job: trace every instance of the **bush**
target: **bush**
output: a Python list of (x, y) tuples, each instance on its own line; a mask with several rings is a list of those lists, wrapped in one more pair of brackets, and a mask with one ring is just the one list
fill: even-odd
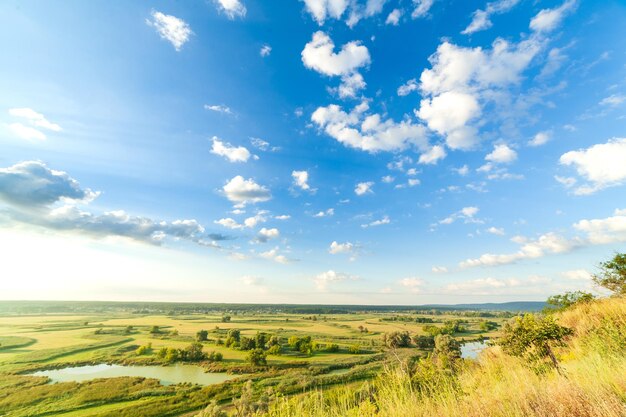
[(254, 349), (249, 352), (247, 358), (246, 358), (249, 363), (256, 366), (265, 365), (267, 364), (267, 355), (263, 349)]
[(338, 344), (330, 343), (325, 345), (324, 351), (330, 353), (334, 353), (339, 351), (339, 346)]
[(210, 351), (206, 357), (208, 361), (213, 362), (219, 362), (223, 360), (223, 356), (222, 353), (213, 351)]
[(360, 354), (361, 352), (361, 350), (360, 345), (356, 344), (355, 344), (348, 347), (348, 352), (352, 354)]
[(409, 347), (411, 342), (411, 339), (408, 331), (401, 332), (395, 331), (396, 332), (384, 333), (383, 336), (383, 342), (386, 346), (390, 348)]

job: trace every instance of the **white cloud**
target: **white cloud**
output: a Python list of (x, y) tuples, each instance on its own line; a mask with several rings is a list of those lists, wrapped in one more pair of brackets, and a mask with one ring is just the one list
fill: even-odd
[(617, 209), (611, 217), (596, 219), (583, 219), (572, 225), (573, 230), (582, 233), (582, 236), (567, 237), (552, 232), (544, 234), (536, 239), (529, 239), (522, 236), (515, 236), (510, 240), (521, 246), (518, 251), (506, 254), (496, 254), (486, 253), (477, 258), (465, 260), (458, 265), (464, 268), (483, 266), (495, 266), (509, 264), (522, 260), (539, 258), (551, 254), (567, 253), (577, 248), (585, 246), (610, 244), (626, 242), (626, 209)]
[(554, 233), (547, 233), (534, 240), (530, 240), (522, 244), (521, 248), (517, 252), (509, 254), (484, 254), (475, 259), (468, 259), (460, 263), (461, 268), (466, 268), (480, 266), (494, 266), (514, 263), (520, 260), (537, 258), (542, 257), (548, 254), (564, 253), (568, 252), (582, 244), (581, 239), (568, 239)]
[(466, 176), (469, 172), (470, 171), (468, 165), (464, 165), (461, 167), (454, 170), (458, 173), (458, 174), (462, 176)]
[(555, 176), (555, 180), (567, 188), (570, 188), (574, 186), (577, 182), (576, 178), (571, 177), (567, 177)]
[(453, 149), (469, 149), (475, 146), (479, 139), (476, 120), (483, 112), (483, 106), (494, 102), (500, 112), (488, 115), (489, 118), (509, 117), (504, 108), (514, 101), (509, 92), (509, 86), (519, 84), (523, 72), (542, 48), (544, 41), (538, 36), (532, 36), (516, 44), (512, 44), (502, 39), (496, 39), (492, 45), (491, 49), (459, 47), (446, 41), (439, 45), (436, 52), (429, 58), (432, 67), (423, 71), (420, 76), (420, 88), (422, 95), (421, 108), (415, 111), (416, 116), (422, 118), (432, 130), (445, 137), (447, 145)]
[(373, 193), (372, 189), (371, 189), (374, 184), (374, 182), (362, 182), (357, 184), (354, 190), (355, 194), (359, 196), (362, 196), (366, 194), (370, 194)]
[(341, 83), (337, 89), (337, 92), (340, 98), (344, 99), (347, 98), (355, 98), (358, 92), (366, 87), (366, 84), (361, 74), (357, 72), (347, 75), (343, 75), (341, 78)]
[(178, 52), (188, 40), (193, 33), (189, 25), (183, 20), (171, 15), (167, 15), (157, 11), (151, 11), (152, 20), (146, 18), (146, 23), (156, 29), (162, 39), (169, 41)]
[(279, 229), (275, 228), (268, 229), (266, 228), (262, 228), (258, 233), (256, 240), (263, 243), (268, 242), (269, 240), (278, 238), (280, 235)]
[(535, 275), (523, 280), (515, 278), (506, 278), (508, 279), (488, 277), (486, 278), (481, 278), (460, 282), (451, 283), (443, 286), (442, 290), (446, 293), (454, 293), (468, 295), (487, 295), (506, 294), (513, 289), (518, 293), (524, 291), (534, 293), (540, 293), (542, 289), (552, 281), (547, 278)]
[(37, 112), (30, 108), (12, 108), (8, 110), (8, 111), (11, 116), (25, 119), (33, 126), (37, 128), (41, 128), (52, 131), (57, 132), (62, 131), (62, 128), (58, 124), (51, 122), (42, 114)]
[(29, 140), (45, 140), (46, 136), (40, 129), (48, 130), (56, 132), (60, 132), (62, 129), (58, 124), (51, 122), (42, 114), (37, 112), (30, 108), (12, 108), (7, 111), (12, 116), (18, 118), (25, 119), (30, 126), (28, 126), (22, 123), (11, 123), (7, 125), (13, 134), (22, 139)]
[(278, 220), (288, 220), (292, 217), (289, 215), (280, 215), (273, 217)]
[(551, 9), (542, 9), (531, 21), (529, 27), (536, 32), (548, 32), (554, 30), (559, 25), (566, 15), (574, 9), (577, 3), (576, 0), (567, 0), (562, 5), (557, 8)]
[(487, 229), (487, 232), (492, 234), (501, 236), (505, 235), (505, 232), (503, 228), (501, 228), (491, 227)]
[(219, 9), (226, 14), (228, 18), (232, 20), (238, 17), (242, 18), (246, 16), (247, 10), (244, 4), (239, 0), (214, 0)]
[(480, 115), (481, 109), (476, 99), (473, 95), (456, 91), (448, 91), (436, 96), (431, 99), (424, 99), (421, 101), (420, 108), (416, 113), (416, 115), (427, 122), (429, 128), (437, 132), (442, 135), (446, 135), (463, 127), (471, 120)]
[(42, 132), (32, 127), (24, 125), (20, 123), (12, 123), (8, 125), (9, 130), (16, 136), (21, 139), (27, 140), (31, 140), (35, 139), (38, 140), (42, 140), (42, 141), (46, 139), (46, 135)]
[(397, 26), (404, 12), (400, 9), (393, 9), (389, 14), (386, 19), (385, 23), (388, 25), (392, 25)]
[(436, 164), (440, 160), (444, 159), (447, 155), (444, 147), (439, 145), (435, 145), (429, 150), (421, 155), (420, 156), (418, 162), (420, 164)]
[(487, 4), (485, 10), (476, 10), (473, 14), (472, 22), (460, 33), (465, 34), (470, 34), (490, 28), (493, 25), (490, 19), (490, 15), (506, 13), (507, 12), (520, 2), (520, 0), (499, 0)]
[(227, 106), (223, 105), (206, 105), (205, 103), (204, 108), (207, 110), (213, 111), (215, 112), (228, 114), (232, 114), (232, 110)]
[(338, 241), (333, 241), (330, 245), (328, 252), (331, 254), (352, 254), (354, 253), (356, 249), (356, 245), (350, 242), (340, 243), (336, 242)]
[(325, 21), (328, 17), (336, 19), (340, 19), (347, 8), (349, 4), (348, 0), (304, 0), (305, 6), (307, 10), (318, 23), (319, 25), (323, 25)]
[(400, 96), (405, 96), (409, 94), (414, 91), (416, 91), (419, 89), (419, 85), (416, 79), (413, 79), (415, 78), (409, 80), (404, 84), (397, 88), (397, 95)]
[(431, 269), (432, 272), (435, 273), (446, 273), (448, 272), (448, 268), (444, 266), (433, 266)]
[(475, 216), (479, 211), (479, 208), (474, 206), (467, 206), (445, 218), (437, 223), (446, 225), (454, 223), (457, 220), (464, 220), (465, 223), (482, 223), (482, 220), (476, 219)]
[(424, 281), (422, 279), (415, 277), (408, 277), (410, 278), (405, 278), (401, 279), (398, 283), (403, 287), (407, 288), (410, 292), (417, 293), (421, 291), (421, 287), (424, 285)]
[(384, 183), (391, 183), (396, 179), (392, 176), (388, 175), (383, 177), (382, 176), (381, 181)]
[(301, 54), (302, 61), (307, 68), (312, 69), (324, 75), (332, 76), (349, 75), (361, 67), (368, 65), (370, 62), (370, 57), (368, 49), (358, 41), (353, 41), (344, 45), (338, 53), (334, 52), (335, 45), (329, 36), (321, 31), (314, 33), (311, 41), (306, 44)]
[(213, 143), (211, 153), (224, 157), (231, 162), (247, 162), (251, 155), (249, 151), (244, 147), (240, 146), (236, 148), (228, 143), (223, 142), (217, 137), (212, 138)]
[(502, 164), (511, 163), (517, 159), (517, 153), (506, 144), (499, 144), (494, 146), (494, 150), (485, 157), (485, 160), (495, 163)]
[(20, 223), (35, 225), (56, 231), (75, 232), (99, 238), (110, 237), (120, 237), (160, 246), (167, 237), (174, 240), (184, 239), (206, 247), (218, 247), (216, 241), (227, 239), (222, 235), (205, 233), (205, 228), (194, 219), (178, 220), (168, 222), (130, 215), (122, 210), (109, 211), (99, 215), (78, 208), (77, 205), (87, 205), (100, 194), (90, 190), (81, 188), (77, 181), (64, 172), (49, 169), (44, 163), (36, 161), (26, 161), (7, 168), (0, 168), (0, 201), (8, 205), (3, 211), (6, 219)]
[(287, 264), (291, 262), (291, 260), (285, 256), (279, 253), (279, 249), (277, 247), (272, 249), (265, 252), (263, 252), (259, 254), (262, 258), (274, 261), (275, 262), (283, 264)]
[(565, 271), (561, 273), (562, 276), (570, 280), (577, 280), (586, 281), (591, 280), (592, 276), (591, 273), (586, 270), (582, 269), (579, 269), (575, 270)]
[(411, 15), (413, 19), (426, 17), (434, 3), (434, 0), (412, 0), (415, 7)]
[(259, 52), (261, 57), (266, 57), (270, 55), (272, 50), (272, 48), (271, 46), (266, 44), (261, 47)]
[(306, 170), (298, 171), (294, 170), (291, 175), (292, 175), (294, 185), (305, 191), (310, 191), (311, 189), (310, 185), (308, 184), (309, 176), (308, 172)]
[(244, 223), (245, 227), (252, 228), (256, 227), (258, 224), (263, 223), (267, 221), (267, 218), (264, 216), (269, 212), (265, 211), (259, 211), (256, 215), (249, 217), (244, 220)]
[(345, 273), (337, 272), (333, 270), (328, 270), (328, 271), (321, 273), (314, 278), (315, 285), (319, 291), (325, 291), (331, 284), (344, 281), (352, 281), (360, 279), (357, 276), (351, 275)]
[(383, 218), (376, 220), (366, 224), (362, 224), (361, 227), (363, 228), (374, 227), (388, 224), (392, 223), (389, 217), (385, 215)]
[(362, 102), (349, 113), (345, 113), (340, 106), (333, 104), (326, 107), (318, 107), (311, 116), (311, 120), (328, 135), (345, 145), (354, 148), (370, 152), (403, 150), (412, 145), (425, 150), (428, 142), (424, 126), (418, 125), (407, 119), (397, 123), (390, 119), (382, 120), (380, 114), (366, 114), (369, 107), (366, 102)]
[(250, 140), (252, 146), (262, 151), (265, 151), (276, 152), (280, 150), (280, 147), (275, 146), (271, 146), (270, 143), (264, 140), (259, 138), (251, 137)]
[(533, 138), (533, 139), (529, 141), (528, 145), (531, 146), (535, 147), (543, 145), (548, 142), (551, 138), (551, 132), (547, 131), (541, 131), (543, 132), (538, 132)]
[(324, 217), (329, 217), (334, 215), (334, 208), (330, 208), (324, 211), (321, 211), (313, 215), (313, 217), (319, 218)]
[(588, 243), (596, 245), (603, 244), (620, 243), (626, 241), (626, 214), (625, 210), (616, 210), (615, 215), (607, 218), (601, 219), (581, 220), (572, 226), (577, 230), (583, 232), (587, 235)]
[(562, 155), (559, 160), (560, 164), (574, 167), (580, 177), (581, 177), (589, 183), (578, 186), (574, 191), (575, 194), (582, 195), (590, 194), (602, 189), (623, 184), (626, 180), (626, 138), (614, 138), (606, 143), (598, 144), (592, 146), (586, 149), (582, 149), (568, 152)]
[(271, 199), (271, 193), (267, 188), (258, 184), (252, 179), (245, 179), (239, 175), (232, 178), (228, 183), (223, 186), (223, 192), (230, 201), (237, 204), (239, 207), (249, 203), (254, 203), (267, 201)]
[(6, 168), (0, 168), (0, 200), (13, 205), (29, 209), (47, 206), (60, 202), (90, 202), (100, 194), (89, 189), (82, 189), (77, 181), (64, 172), (50, 169), (43, 163), (39, 161), (25, 161)]
[(624, 95), (613, 94), (613, 95), (606, 97), (599, 102), (600, 105), (605, 106), (617, 107), (621, 104), (626, 101), (626, 96)]
[(231, 218), (224, 218), (214, 221), (214, 223), (230, 229), (240, 229), (244, 227), (244, 226), (240, 224), (235, 220)]
[(263, 278), (255, 276), (242, 276), (241, 281), (244, 285), (251, 286), (262, 286), (264, 282)]

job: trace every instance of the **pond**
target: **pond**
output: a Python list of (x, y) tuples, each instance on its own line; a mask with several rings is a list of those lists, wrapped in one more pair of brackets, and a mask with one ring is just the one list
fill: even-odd
[(204, 385), (209, 385), (221, 383), (241, 376), (224, 373), (206, 373), (203, 368), (191, 365), (178, 364), (171, 366), (127, 366), (117, 365), (99, 364), (93, 365), (73, 367), (35, 372), (28, 375), (37, 376), (45, 376), (50, 378), (50, 382), (81, 382), (98, 378), (129, 377), (141, 377), (158, 379), (162, 385), (169, 385), (183, 383), (188, 383)]
[(481, 341), (468, 342), (461, 345), (461, 357), (468, 359), (476, 359), (479, 353), (487, 347), (488, 347), (488, 339)]

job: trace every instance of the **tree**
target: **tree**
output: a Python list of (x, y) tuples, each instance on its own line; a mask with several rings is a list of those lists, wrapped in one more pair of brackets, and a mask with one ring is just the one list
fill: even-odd
[(427, 349), (432, 349), (436, 346), (435, 345), (434, 337), (430, 336), (418, 335), (420, 336), (414, 336), (413, 338), (413, 342), (417, 347), (418, 349), (429, 350)]
[(440, 366), (444, 368), (453, 368), (456, 363), (461, 356), (460, 345), (453, 337), (447, 334), (444, 334), (434, 337), (434, 344), (433, 357)]
[(617, 253), (611, 260), (600, 263), (600, 273), (592, 275), (593, 282), (597, 285), (609, 290), (617, 295), (626, 295), (626, 253)]
[(591, 301), (595, 298), (591, 293), (580, 291), (573, 292), (567, 292), (563, 294), (557, 295), (552, 296), (548, 298), (546, 303), (548, 304), (547, 310), (563, 310), (568, 308), (576, 304), (581, 303), (585, 303)]
[(227, 334), (227, 339), (226, 337), (225, 345), (228, 347), (238, 347), (239, 345), (241, 336), (240, 335), (240, 331), (237, 329), (230, 329)]
[(251, 350), (256, 348), (257, 347), (254, 339), (250, 338), (243, 336), (245, 337), (241, 337), (240, 342), (240, 349), (243, 350)]
[(383, 342), (386, 346), (390, 348), (409, 347), (411, 342), (411, 339), (408, 331), (401, 332), (397, 331), (392, 332), (383, 334)]
[(225, 315), (223, 317), (222, 315), (221, 321), (225, 323), (231, 321), (231, 316)]
[(202, 343), (196, 342), (192, 343), (183, 350), (180, 350), (179, 353), (180, 359), (184, 361), (194, 362), (206, 359), (206, 354), (202, 351), (203, 347)]
[(268, 340), (267, 334), (262, 332), (257, 332), (254, 339), (255, 345), (258, 348), (264, 349), (266, 344)]
[(498, 328), (498, 323), (491, 321), (489, 321), (485, 320), (481, 322), (479, 326), (480, 330), (485, 331), (489, 331), (494, 330)]
[(159, 326), (152, 326), (151, 330), (150, 331), (151, 334), (158, 334), (160, 333), (160, 329)]
[(553, 346), (563, 346), (565, 338), (573, 333), (571, 329), (559, 325), (552, 316), (538, 316), (529, 313), (515, 318), (505, 324), (503, 328), (503, 335), (498, 343), (502, 348), (504, 352), (510, 355), (526, 358), (536, 365), (548, 357), (554, 369), (561, 373), (558, 361), (553, 350)]
[(263, 349), (252, 349), (248, 354), (247, 359), (251, 364), (256, 366), (265, 365), (267, 364), (267, 355)]
[(196, 333), (196, 339), (198, 342), (207, 341), (208, 339), (208, 331), (206, 330), (201, 330)]
[(213, 362), (218, 362), (223, 360), (223, 356), (222, 353), (214, 351), (211, 351), (206, 357), (208, 361)]

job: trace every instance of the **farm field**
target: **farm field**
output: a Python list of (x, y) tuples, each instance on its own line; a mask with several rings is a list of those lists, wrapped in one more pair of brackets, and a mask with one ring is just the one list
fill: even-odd
[[(195, 415), (213, 401), (225, 410), (233, 410), (243, 391), (249, 389), (256, 401), (268, 403), (279, 397), (288, 397), (316, 390), (353, 384), (357, 388), (373, 378), (389, 363), (403, 358), (425, 356), (431, 349), (427, 342), (431, 334), (446, 329), (458, 341), (468, 341), (497, 336), (500, 324), (512, 314), (500, 312), (443, 311), (437, 310), (370, 311), (355, 309), (325, 313), (321, 311), (304, 314), (279, 307), (257, 309), (250, 305), (244, 308), (183, 308), (173, 305), (163, 312), (163, 307), (71, 305), (48, 310), (32, 306), (20, 309), (3, 304), (0, 317), (0, 416), (172, 416)], [(172, 367), (183, 364), (187, 366), (197, 366), (208, 372), (219, 372), (229, 374), (228, 381), (205, 386), (189, 383), (166, 385), (155, 379), (126, 376), (54, 383), (45, 377), (29, 375), (38, 371), (99, 364)], [(391, 354), (383, 338), (395, 332), (412, 338), (407, 347), (399, 347)], [(191, 346), (199, 350), (199, 356), (192, 357)], [(250, 358), (255, 351), (261, 358)]]

